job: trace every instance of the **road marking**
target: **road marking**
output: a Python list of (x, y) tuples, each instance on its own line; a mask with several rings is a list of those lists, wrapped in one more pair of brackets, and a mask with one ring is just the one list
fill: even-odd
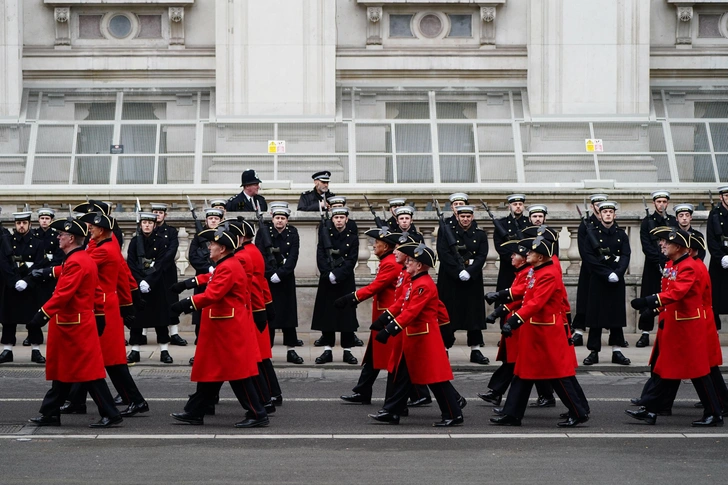
[(213, 440), (217, 439), (236, 440), (332, 440), (340, 439), (359, 440), (393, 439), (399, 440), (446, 439), (561, 439), (582, 438), (601, 439), (605, 438), (634, 439), (723, 439), (728, 438), (728, 433), (661, 433), (535, 433), (531, 434), (523, 433), (515, 433), (511, 434), (499, 433), (488, 434), (484, 433), (466, 434), (448, 433), (444, 434), (291, 434), (250, 435), (242, 434), (163, 434), (85, 435), (54, 435), (0, 435), (0, 439), (21, 441), (42, 440), (90, 439), (107, 440)]
[[(294, 398), (284, 397), (284, 403), (295, 402), (339, 402), (343, 404), (351, 404), (352, 408), (358, 406), (350, 403), (346, 403), (339, 398), (334, 397), (330, 398), (321, 398), (317, 397), (311, 398)], [(622, 398), (614, 397), (588, 397), (588, 402), (621, 402), (630, 405), (629, 401), (629, 397)], [(144, 398), (148, 402), (187, 402), (189, 398), (175, 397), (164, 397), (160, 398)], [(31, 398), (0, 398), (0, 402), (38, 402), (42, 401), (42, 397), (35, 397)], [(697, 397), (692, 399), (675, 399), (675, 403), (692, 403), (698, 401)], [(482, 403), (479, 397), (466, 397), (467, 400), (476, 403)], [(237, 402), (237, 398), (221, 398), (220, 402)], [(385, 398), (372, 398), (372, 402), (383, 402)], [(529, 401), (535, 402), (537, 398), (531, 398)], [(92, 403), (89, 399), (87, 402)]]

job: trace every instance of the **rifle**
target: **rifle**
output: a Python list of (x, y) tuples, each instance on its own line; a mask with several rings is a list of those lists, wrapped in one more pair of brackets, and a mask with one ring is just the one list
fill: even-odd
[(377, 215), (372, 205), (369, 201), (366, 195), (364, 195), (364, 198), (368, 206), (370, 211), (374, 217), (374, 221), (377, 227), (377, 228), (382, 229), (381, 228), (385, 227), (385, 225), (381, 218)]
[(194, 205), (193, 205), (189, 196), (187, 196), (188, 203), (189, 209), (192, 215), (193, 219), (195, 223), (196, 232), (199, 234), (203, 229), (203, 226), (201, 221), (199, 221), (196, 215)]
[(138, 263), (145, 275), (153, 273), (155, 269), (153, 265), (154, 261), (146, 258), (143, 239), (144, 237), (141, 228), (141, 222), (140, 213), (142, 209), (139, 199), (137, 197), (136, 202), (136, 220), (137, 224), (136, 237), (136, 246)]
[(319, 203), (319, 210), (321, 219), (320, 236), (321, 242), (325, 252), (330, 271), (332, 271), (343, 263), (343, 258), (334, 259), (334, 255), (339, 256), (340, 251), (333, 248), (333, 244), (330, 237), (329, 230), (330, 229), (329, 225), (328, 212), (325, 214)]
[(501, 221), (496, 219), (490, 210), (487, 204), (481, 199), (480, 200), (481, 204), (483, 205), (484, 209), (493, 222), (494, 228), (496, 233), (502, 238), (507, 240), (511, 239), (509, 236), (508, 231), (502, 226)]
[(715, 208), (714, 199), (713, 201), (712, 191), (710, 190), (708, 190), (709, 200), (710, 198), (711, 209), (713, 209)]
[(258, 200), (255, 207), (258, 223), (258, 234), (260, 234), (260, 239), (263, 246), (263, 254), (266, 260), (267, 265), (273, 270), (278, 269), (278, 264), (274, 254), (276, 252), (280, 253), (280, 249), (273, 246), (273, 244), (268, 227), (264, 222), (263, 213), (260, 208), (260, 204)]
[(589, 222), (588, 217), (588, 212), (582, 213), (578, 205), (576, 205), (577, 212), (584, 223), (588, 241), (593, 251), (599, 254), (604, 260), (608, 260), (610, 251), (609, 248), (602, 248), (599, 242), (598, 238), (596, 234), (594, 225)]
[(465, 269), (465, 263), (458, 249), (457, 242), (454, 235), (445, 221), (438, 202), (433, 195), (433, 200), (439, 222), (438, 235), (442, 234), (445, 238), (447, 244), (454, 256), (458, 265), (458, 270), (461, 271)]

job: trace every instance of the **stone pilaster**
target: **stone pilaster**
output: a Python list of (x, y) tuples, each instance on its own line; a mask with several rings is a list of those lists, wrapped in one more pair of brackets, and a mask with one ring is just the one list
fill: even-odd
[(18, 118), (20, 111), (22, 92), (22, 50), (23, 0), (0, 0), (0, 118)]

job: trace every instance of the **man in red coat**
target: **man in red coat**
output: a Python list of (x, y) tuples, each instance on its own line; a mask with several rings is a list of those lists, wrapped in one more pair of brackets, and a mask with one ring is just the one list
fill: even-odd
[[(335, 308), (355, 307), (361, 302), (373, 297), (372, 308), (372, 321), (376, 321), (379, 317), (394, 301), (395, 290), (401, 267), (397, 262), (393, 252), (403, 234), (390, 232), (385, 228), (380, 229), (373, 229), (366, 231), (366, 235), (374, 239), (373, 246), (374, 254), (379, 260), (379, 265), (375, 279), (368, 285), (356, 291), (335, 300), (334, 304)], [(371, 404), (372, 389), (380, 370), (386, 370), (391, 354), (392, 345), (379, 343), (375, 339), (377, 331), (372, 330), (362, 363), (363, 367), (357, 384), (353, 389), (353, 394), (340, 396), (342, 400), (353, 403)]]
[(434, 251), (422, 244), (416, 245), (402, 245), (399, 250), (407, 255), (406, 268), (411, 278), (405, 293), (403, 304), (389, 309), (379, 318), (393, 317), (386, 327), (377, 333), (376, 341), (386, 344), (390, 337), (402, 334), (402, 352), (394, 370), (395, 376), (391, 389), (381, 410), (377, 413), (368, 415), (378, 421), (393, 424), (399, 424), (400, 415), (405, 408), (413, 385), (427, 385), (435, 396), (441, 412), (441, 420), (433, 425), (439, 427), (447, 427), (463, 424), (463, 419), (459, 395), (451, 383), (453, 376), (447, 354), (438, 323), (439, 319), (440, 303), (436, 285), (428, 273), (429, 269), (435, 265), (436, 257)]
[(651, 313), (659, 309), (658, 334), (651, 359), (654, 363), (653, 373), (659, 377), (651, 394), (641, 399), (643, 406), (638, 410), (624, 410), (627, 415), (651, 425), (655, 425), (657, 413), (671, 408), (682, 379), (691, 379), (705, 410), (702, 419), (691, 422), (694, 427), (723, 426), (722, 411), (713, 383), (710, 378), (710, 361), (708, 353), (708, 340), (705, 330), (705, 317), (703, 305), (704, 284), (699, 276), (701, 272), (696, 267), (700, 263), (689, 256), (691, 235), (684, 230), (672, 227), (657, 227), (650, 233), (660, 239), (662, 250), (668, 260), (663, 270), (662, 292), (631, 300), (631, 306), (643, 314)]
[(173, 304), (170, 309), (174, 314), (189, 313), (198, 309), (202, 310), (200, 329), (191, 376), (191, 380), (197, 383), (197, 391), (189, 398), (183, 413), (173, 413), (172, 417), (179, 421), (199, 425), (203, 424), (205, 410), (214, 404), (223, 382), (228, 381), (239, 402), (246, 411), (246, 418), (234, 425), (239, 428), (268, 426), (269, 419), (255, 387), (254, 377), (258, 375), (258, 363), (260, 359), (255, 325), (251, 315), (247, 275), (241, 269), (240, 264), (233, 254), (237, 246), (237, 236), (220, 227), (199, 232), (200, 236), (210, 241), (210, 258), (214, 263), (214, 272), (207, 284), (205, 291)]
[[(99, 409), (100, 421), (89, 426), (94, 427), (107, 427), (121, 423), (123, 419), (116, 408), (105, 380), (106, 375), (97, 325), (103, 326), (103, 303), (96, 293), (98, 282), (98, 268), (82, 246), (87, 233), (86, 225), (72, 218), (54, 221), (50, 226), (59, 231), (59, 247), (66, 254), (61, 273), (52, 296), (41, 308), (29, 325), (42, 326), (50, 321), (47, 345), (46, 379), (53, 381), (51, 389), (47, 392), (40, 409), (41, 415), (29, 420), (39, 426), (60, 426), (60, 409), (69, 393), (73, 383), (84, 383)], [(95, 309), (99, 310), (101, 317), (95, 318)]]
[(528, 248), (527, 261), (532, 267), (533, 272), (527, 285), (521, 306), (503, 325), (501, 333), (507, 337), (511, 336), (514, 329), (519, 329), (519, 350), (515, 365), (513, 381), (501, 416), (489, 420), (496, 425), (520, 426), (534, 382), (539, 380), (548, 381), (569, 411), (565, 416), (566, 420), (558, 423), (558, 427), (572, 427), (588, 421), (588, 404), (575, 377), (575, 362), (574, 353), (570, 346), (570, 333), (565, 325), (567, 320), (564, 307), (565, 291), (560, 266), (553, 260), (556, 243), (553, 231), (542, 230), (536, 238), (524, 240), (520, 243)]

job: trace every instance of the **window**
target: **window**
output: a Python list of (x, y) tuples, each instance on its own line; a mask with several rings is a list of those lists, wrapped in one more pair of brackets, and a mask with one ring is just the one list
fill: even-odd
[(467, 38), (472, 37), (472, 15), (448, 14), (448, 16), (450, 23), (450, 30), (447, 37), (454, 38)]
[(414, 15), (389, 15), (390, 23), (390, 37), (414, 37), (411, 27), (411, 22)]

